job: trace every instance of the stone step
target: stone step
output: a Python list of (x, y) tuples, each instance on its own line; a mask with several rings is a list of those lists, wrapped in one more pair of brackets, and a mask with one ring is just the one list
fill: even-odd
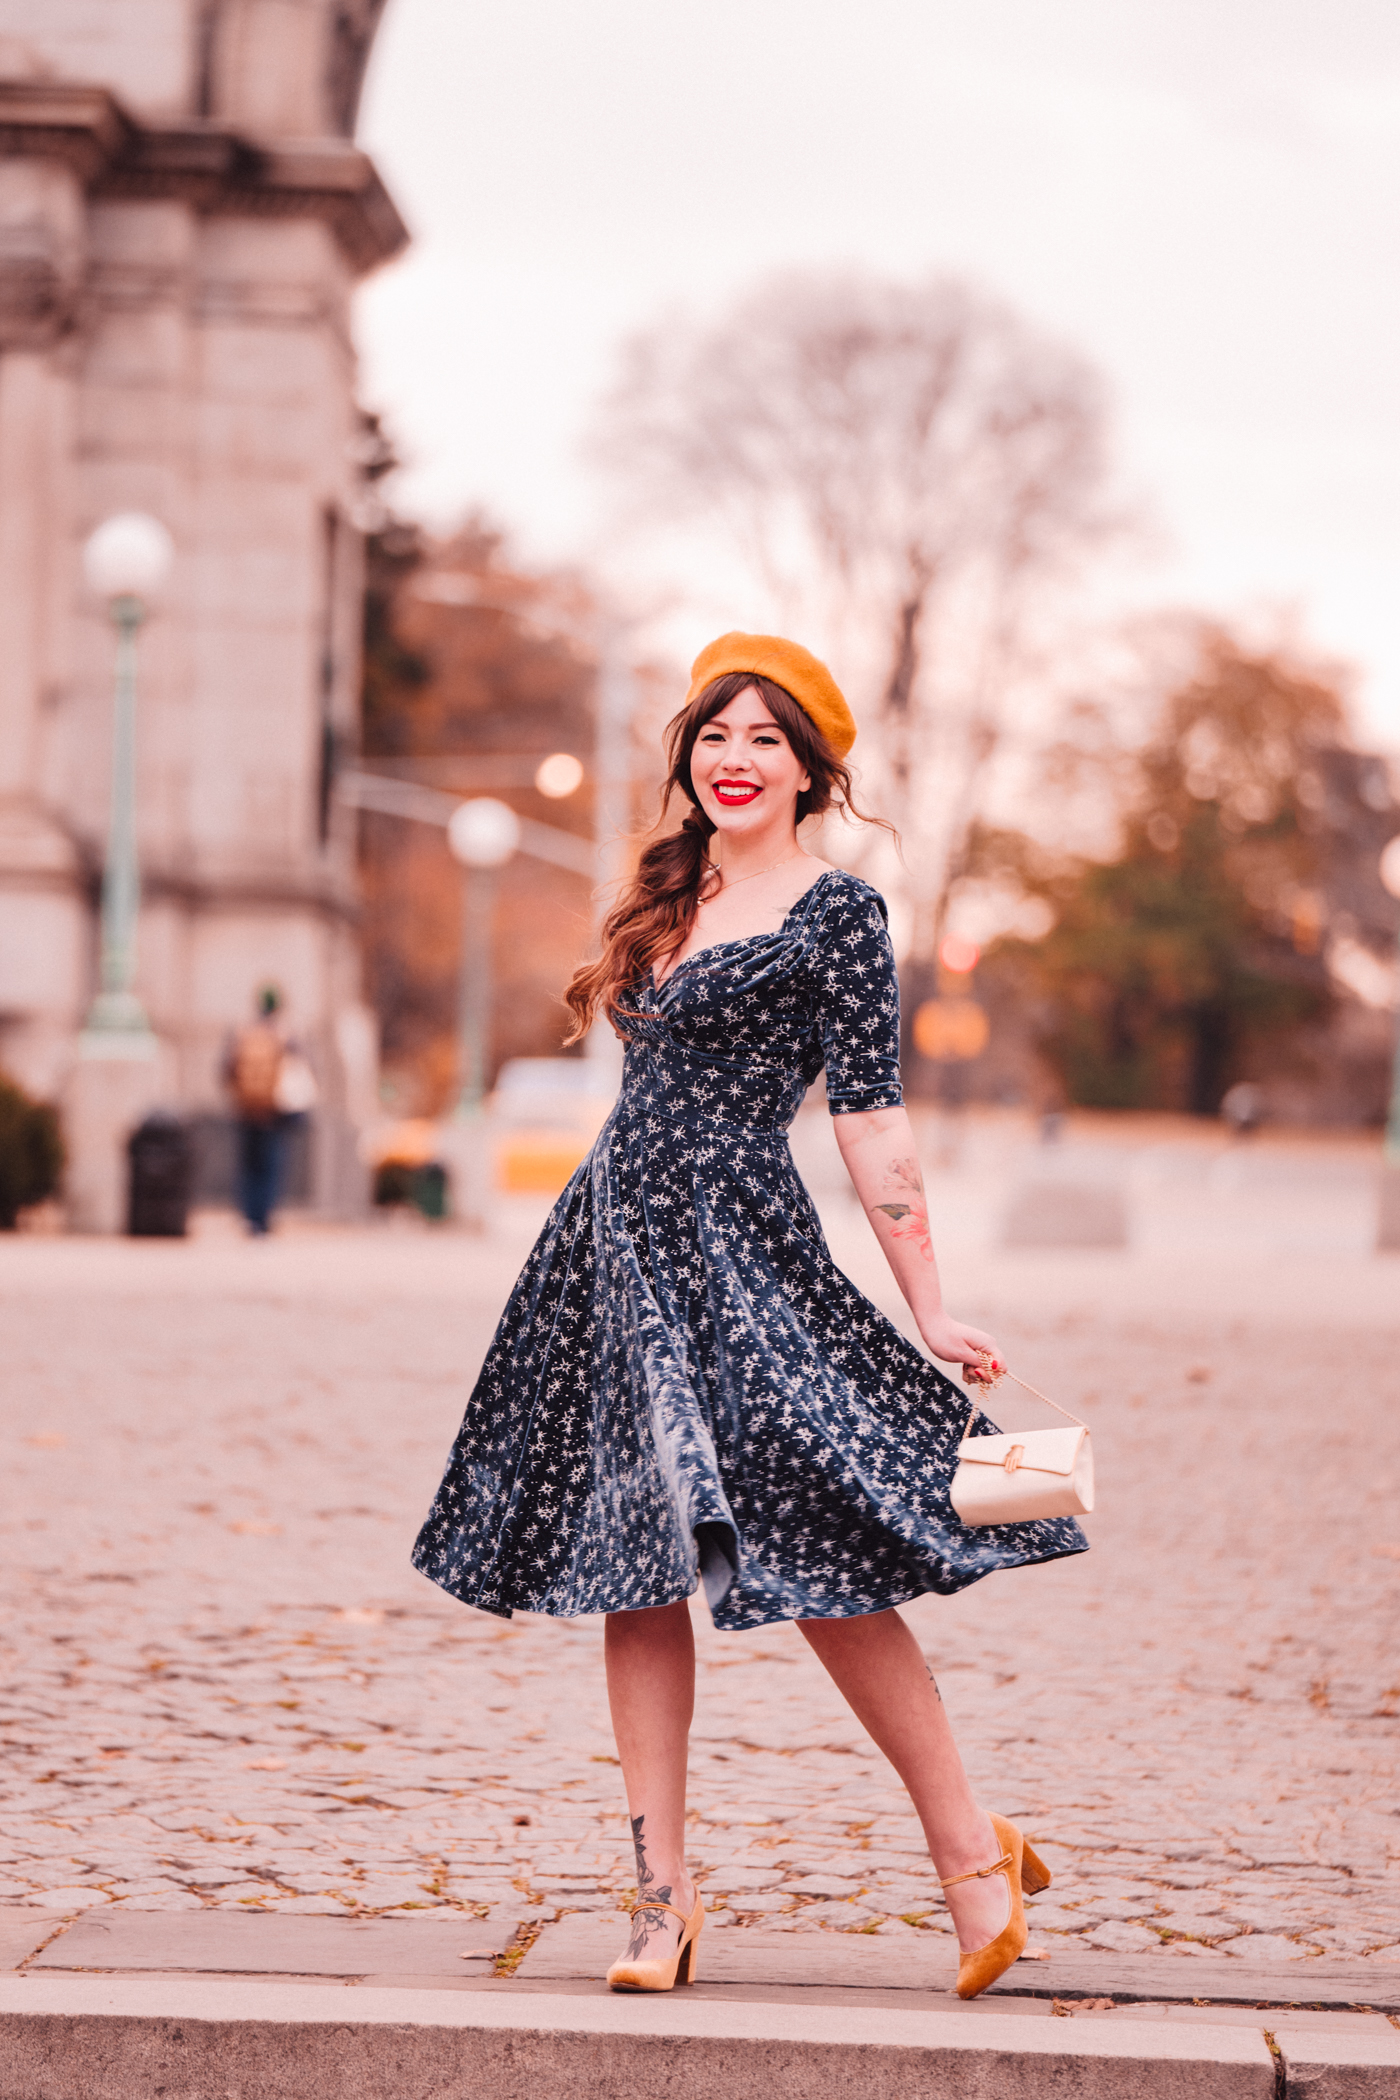
[[(494, 1959), (513, 1938), (514, 1920), (496, 1912), (484, 1920), (440, 1912), (406, 1919), (284, 1915), (212, 1909), (193, 1913), (89, 1911), (56, 1932), (53, 1919), (31, 1910), (0, 1911), (0, 1969), (24, 1965), (28, 1971), (279, 1976), (522, 1988), (599, 1985), (626, 1935), (620, 1919), (573, 1913), (543, 1928), (511, 1979), (498, 1976)], [(991, 1988), (990, 1997), (1068, 2002), (1103, 1997), (1117, 2003), (1359, 2009), (1400, 2016), (1400, 1965), (1378, 1961), (1330, 1962), (1314, 1959), (1259, 1966), (1228, 1956), (1121, 1955), (1068, 1942), (1047, 1960), (1022, 1960)], [(699, 1965), (706, 1984), (789, 1991), (870, 1990), (917, 1994), (922, 2002), (951, 1998), (956, 1971), (955, 1947), (947, 1936), (905, 1937), (828, 1932), (797, 1934), (722, 1927), (705, 1933)]]
[[(658, 2094), (702, 2093), (713, 2100), (847, 2100), (852, 2092), (880, 2100), (1040, 2100), (1049, 2090), (1066, 2100), (1278, 2100), (1275, 2058), (1258, 2028), (1143, 2020), (1122, 2023), (865, 2006), (727, 2002), (685, 1993), (625, 1997), (350, 1988), (173, 1977), (122, 1978), (28, 1973), (0, 1977), (0, 2089), (9, 2100), (256, 2100), (515, 2100), (565, 2093), (583, 2100), (655, 2100)], [(1326, 2036), (1317, 2036), (1310, 2064), (1326, 2051)], [(1395, 2078), (1400, 2082), (1400, 2035), (1396, 2035)]]
[(1366, 2006), (1396, 2002), (1393, 1966), (1293, 1963), (1262, 1972), (1222, 1958), (1124, 1957), (1083, 1949), (1020, 1965), (971, 2005), (956, 1999), (948, 1944), (853, 1934), (712, 1930), (701, 1944), (700, 1983), (668, 1995), (614, 1996), (601, 1979), (620, 1942), (620, 1921), (574, 1914), (544, 1929), (513, 1976), (497, 1973), (492, 1957), (501, 1922), (438, 1914), (405, 1920), (211, 1912), (87, 1914), (63, 1929), (36, 1912), (0, 1912), (0, 1964), (21, 1964), (0, 1977), (0, 2094), (7, 2100), (312, 2100), (524, 2100), (552, 2090), (611, 2100), (703, 2089), (709, 2100), (789, 2100), (859, 2092), (876, 2100), (1029, 2100), (1051, 2090), (1071, 2100), (1251, 2100), (1400, 2100), (1400, 2022)]

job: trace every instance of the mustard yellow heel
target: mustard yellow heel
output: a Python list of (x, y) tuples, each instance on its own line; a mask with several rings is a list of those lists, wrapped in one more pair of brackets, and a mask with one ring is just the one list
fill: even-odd
[(1022, 1892), (1027, 1895), (1038, 1893), (1050, 1885), (1052, 1878), (1051, 1871), (1034, 1851), (1029, 1842), (1023, 1838), (1020, 1876)]
[(653, 1900), (634, 1905), (633, 1912), (666, 1911), (681, 1920), (683, 1928), (675, 1954), (668, 1958), (622, 1957), (609, 1968), (606, 1980), (611, 1989), (621, 1991), (670, 1991), (676, 1984), (694, 1983), (698, 1972), (698, 1942), (704, 1919), (703, 1900), (697, 1892), (695, 1907), (688, 1916), (671, 1904)]
[(990, 1818), (1002, 1854), (986, 1867), (943, 1879), (941, 1885), (946, 1888), (961, 1882), (1004, 1874), (1010, 1901), (1010, 1918), (1001, 1932), (983, 1948), (961, 1953), (956, 1988), (959, 1997), (969, 1999), (979, 1995), (1021, 1956), (1028, 1938), (1022, 1895), (1036, 1893), (1050, 1885), (1052, 1874), (1015, 1825), (994, 1813)]

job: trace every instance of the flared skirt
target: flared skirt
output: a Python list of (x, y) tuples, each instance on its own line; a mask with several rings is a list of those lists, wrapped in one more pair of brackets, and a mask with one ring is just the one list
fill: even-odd
[(836, 1267), (782, 1131), (689, 1124), (620, 1107), (558, 1202), (513, 1290), (468, 1406), (439, 1491), (413, 1552), (416, 1567), (462, 1601), (501, 1615), (517, 1609), (566, 1616), (670, 1604), (703, 1583), (717, 1627), (873, 1613), (926, 1592), (953, 1593), (992, 1571), (1083, 1552), (1088, 1542), (1072, 1519), (970, 1529), (953, 1512), (948, 1492), (971, 1403)]

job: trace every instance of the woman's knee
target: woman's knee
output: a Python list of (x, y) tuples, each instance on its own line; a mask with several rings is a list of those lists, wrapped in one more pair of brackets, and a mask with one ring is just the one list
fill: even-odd
[(611, 1640), (674, 1639), (678, 1633), (689, 1631), (690, 1621), (688, 1600), (680, 1600), (666, 1605), (610, 1612), (605, 1617), (606, 1633)]

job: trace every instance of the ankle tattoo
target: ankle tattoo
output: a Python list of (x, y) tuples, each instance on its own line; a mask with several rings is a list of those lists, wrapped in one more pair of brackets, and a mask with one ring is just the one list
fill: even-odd
[[(630, 1818), (637, 1872), (637, 1898), (639, 1906), (649, 1899), (668, 1904), (672, 1901), (672, 1884), (658, 1885), (648, 1862), (644, 1829), (644, 1815)], [(633, 1913), (632, 1932), (627, 1952), (629, 1958), (636, 1959), (644, 1956), (650, 1939), (665, 1936), (668, 1926), (669, 1912), (639, 1909)]]

